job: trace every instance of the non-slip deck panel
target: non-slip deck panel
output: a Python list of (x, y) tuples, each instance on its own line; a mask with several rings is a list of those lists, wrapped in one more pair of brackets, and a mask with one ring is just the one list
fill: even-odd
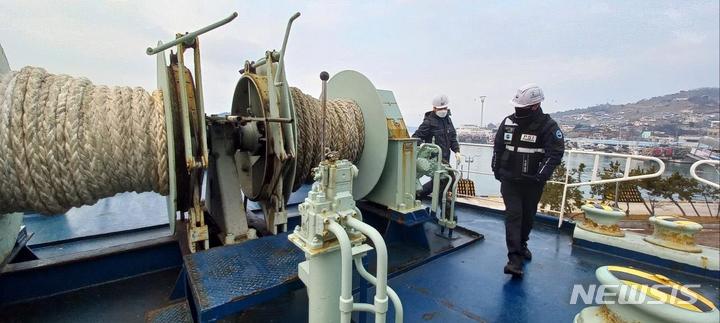
[(192, 323), (193, 321), (191, 311), (188, 303), (186, 299), (172, 303), (164, 307), (150, 311), (146, 314), (145, 321), (148, 323)]
[(287, 239), (287, 232), (279, 235), (248, 241), (238, 245), (224, 246), (185, 256), (184, 260), (195, 304), (200, 315), (229, 303), (242, 301), (250, 297), (279, 287), (290, 282), (298, 280), (297, 273), (297, 265), (304, 260), (304, 254)]

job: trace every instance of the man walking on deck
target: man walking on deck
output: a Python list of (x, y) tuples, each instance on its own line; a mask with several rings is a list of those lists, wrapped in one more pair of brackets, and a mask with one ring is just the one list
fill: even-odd
[[(442, 163), (449, 163), (450, 151), (455, 152), (456, 160), (462, 162), (462, 157), (457, 139), (457, 133), (450, 117), (449, 104), (449, 100), (447, 96), (443, 94), (438, 96), (433, 99), (433, 110), (425, 113), (423, 122), (411, 137), (422, 139), (426, 143), (435, 143), (442, 149)], [(418, 193), (418, 197), (422, 198), (427, 196), (432, 192), (433, 184), (432, 180), (423, 185), (422, 191)], [(440, 187), (445, 186), (447, 181), (445, 178), (441, 183)]]
[(500, 125), (494, 141), (494, 149), (492, 161), (492, 169), (496, 179), (501, 182), (501, 192), (506, 209), (505, 227), (508, 252), (508, 262), (503, 271), (516, 277), (523, 277), (523, 260), (532, 260), (532, 255), (527, 245), (538, 203), (541, 197), (545, 184), (550, 178), (556, 166), (560, 164), (564, 151), (564, 143), (563, 134), (554, 120), (542, 111), (540, 104), (545, 98), (541, 88), (534, 84), (527, 84), (519, 89), (511, 102), (515, 108), (515, 113), (505, 118)]

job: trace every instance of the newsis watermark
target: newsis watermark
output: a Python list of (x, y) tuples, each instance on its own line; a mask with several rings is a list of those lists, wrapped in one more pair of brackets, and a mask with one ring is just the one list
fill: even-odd
[[(678, 286), (674, 288), (664, 284), (631, 286), (624, 284), (611, 285), (595, 284), (584, 285), (580, 284), (574, 284), (569, 303), (574, 305), (579, 303), (587, 305), (597, 305), (628, 304), (632, 305), (645, 304), (662, 304), (670, 302), (680, 305), (694, 305), (699, 300), (691, 293), (681, 291), (683, 290), (691, 290), (691, 288), (698, 288), (702, 285), (696, 284), (690, 284)], [(647, 294), (652, 292), (658, 299)]]

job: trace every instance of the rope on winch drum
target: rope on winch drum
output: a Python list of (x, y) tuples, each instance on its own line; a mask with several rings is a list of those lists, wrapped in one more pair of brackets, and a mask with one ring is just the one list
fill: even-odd
[[(320, 163), (322, 156), (321, 148), (322, 106), (320, 100), (303, 93), (298, 88), (291, 88), (291, 93), (296, 115), (298, 132), (297, 163), (296, 177), (294, 183), (295, 189), (308, 180), (314, 167)], [(327, 107), (326, 114), (327, 118), (325, 143), (327, 148), (338, 153), (338, 157), (356, 163), (359, 159), (364, 148), (364, 135), (365, 127), (362, 112), (356, 102), (346, 99), (327, 100)]]
[[(164, 195), (168, 194), (168, 174), (165, 121), (162, 92), (156, 90), (151, 94), (141, 88), (97, 86), (86, 79), (47, 73), (43, 68), (25, 67), (19, 71), (12, 71), (0, 76), (0, 166), (3, 172), (0, 178), (0, 213), (34, 211), (46, 214), (65, 213), (69, 208), (93, 204), (102, 198), (129, 191), (141, 192), (154, 191)], [(359, 106), (353, 100), (336, 99), (327, 101), (326, 147), (338, 153), (338, 157), (357, 163), (364, 147), (364, 120)], [(298, 132), (296, 188), (308, 180), (313, 168), (321, 161), (321, 135), (322, 107), (318, 100), (293, 87), (291, 91), (296, 111)]]
[(97, 86), (85, 78), (49, 74), (43, 68), (25, 67), (18, 72), (13, 71), (0, 76), (0, 166), (3, 172), (0, 177), (0, 213), (23, 211), (34, 211), (46, 214), (62, 213), (73, 207), (94, 204), (98, 199), (129, 191), (143, 192), (154, 191), (164, 195), (168, 195), (168, 174), (165, 120), (162, 92), (156, 91), (151, 94), (141, 88)]

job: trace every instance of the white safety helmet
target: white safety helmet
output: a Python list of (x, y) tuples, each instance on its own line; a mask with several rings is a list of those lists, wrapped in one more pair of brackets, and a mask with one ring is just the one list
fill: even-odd
[(544, 95), (542, 90), (537, 84), (531, 83), (523, 86), (519, 88), (515, 96), (510, 102), (513, 106), (518, 107), (525, 107), (540, 103), (544, 100)]
[(443, 94), (436, 96), (433, 100), (433, 107), (439, 109), (443, 109), (448, 108), (449, 100), (447, 96)]

